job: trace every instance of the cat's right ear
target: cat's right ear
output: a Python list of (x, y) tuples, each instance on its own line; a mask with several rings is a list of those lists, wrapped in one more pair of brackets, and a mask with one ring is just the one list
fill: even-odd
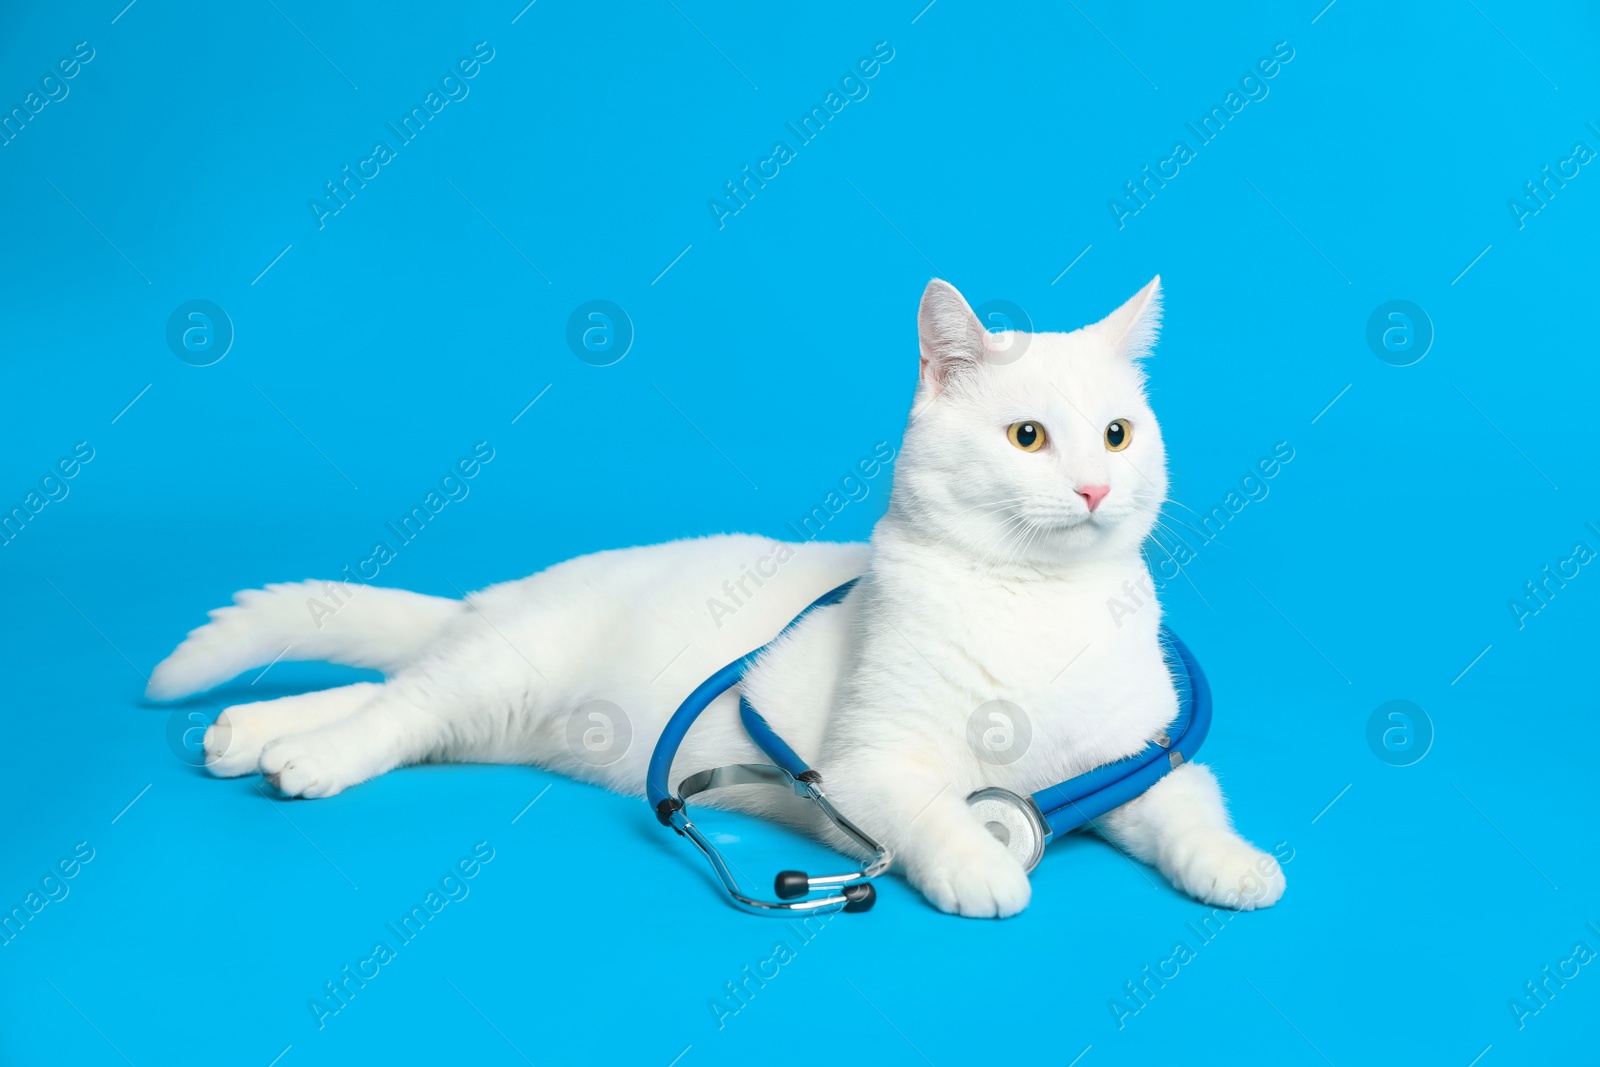
[(984, 360), (988, 335), (967, 302), (955, 288), (942, 280), (934, 279), (927, 286), (922, 296), (918, 314), (919, 343), (921, 356), (920, 379), (936, 391), (954, 378), (977, 367)]

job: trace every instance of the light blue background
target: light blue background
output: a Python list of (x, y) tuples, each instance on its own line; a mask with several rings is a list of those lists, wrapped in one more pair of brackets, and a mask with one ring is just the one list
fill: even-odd
[[(565, 1062), (733, 1064), (768, 1056), (847, 1062), (1208, 1063), (1531, 1063), (1592, 1054), (1600, 975), (1587, 966), (1520, 1030), (1507, 1001), (1600, 932), (1591, 732), (1598, 577), (1587, 567), (1520, 630), (1507, 602), (1600, 525), (1593, 443), (1593, 246), (1599, 178), (1587, 165), (1521, 230), (1506, 202), (1581, 140), (1599, 149), (1595, 12), (1576, 3), (1191, 5), (823, 4), (760, 11), (693, 0), (602, 6), (557, 1), (351, 9), (286, 0), (210, 5), (96, 0), (0, 15), (0, 104), (11, 109), (81, 40), (96, 56), (0, 155), (4, 387), (0, 498), (9, 510), (79, 440), (96, 456), (1, 554), (5, 719), (0, 899), (11, 908), (80, 840), (96, 857), (0, 954), (0, 1058), (9, 1063)], [(142, 703), (143, 675), (232, 591), (351, 566), (480, 439), (497, 457), (378, 581), (448, 596), (596, 549), (734, 529), (781, 535), (882, 439), (897, 443), (915, 378), (914, 302), (936, 272), (978, 302), (1013, 300), (1042, 328), (1069, 329), (1105, 314), (1159, 271), (1167, 288), (1167, 328), (1150, 370), (1178, 502), (1206, 513), (1280, 440), (1296, 457), (1163, 594), (1167, 612), (1208, 669), (1219, 703), (1207, 750), (1248, 838), (1294, 849), (1280, 906), (1236, 918), (1204, 946), (1188, 927), (1209, 912), (1099, 842), (1078, 837), (1049, 850), (1025, 915), (1003, 923), (951, 920), (890, 879), (871, 915), (840, 917), (811, 941), (723, 905), (699, 859), (654, 823), (645, 805), (528, 768), (431, 767), (399, 771), (324, 802), (286, 804), (186, 767), (167, 745), (170, 711)], [(496, 851), (470, 888), (320, 1032), (306, 1005), (480, 840)], [(306, 203), (483, 40), (496, 50), (470, 87), (320, 232)], [(1283, 40), (1295, 59), (1123, 229), (1106, 204)], [(895, 58), (721, 231), (706, 204), (883, 40)], [(201, 369), (177, 360), (163, 339), (170, 312), (192, 298), (225, 307), (238, 335), (226, 359)], [(566, 348), (568, 314), (597, 297), (626, 308), (638, 336), (624, 361), (596, 369)], [(1367, 348), (1368, 314), (1397, 297), (1426, 308), (1437, 337), (1421, 363), (1396, 369)], [(1425, 708), (1437, 736), (1422, 762), (1396, 769), (1367, 747), (1368, 716), (1394, 698)], [(188, 705), (181, 714), (350, 678), (334, 668), (282, 664)], [(812, 845), (730, 816), (740, 866), (765, 871), (802, 862)], [(1108, 1002), (1182, 940), (1197, 954), (1122, 1030)], [(798, 954), (721, 1030), (709, 1003), (782, 940)], [(887, 499), (886, 479), (829, 525), (828, 538), (865, 538)]]

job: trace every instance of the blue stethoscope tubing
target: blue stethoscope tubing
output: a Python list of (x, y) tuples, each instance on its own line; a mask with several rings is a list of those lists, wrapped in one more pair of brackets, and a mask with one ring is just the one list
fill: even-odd
[(1191, 651), (1171, 629), (1163, 625), (1160, 632), (1167, 665), (1177, 684), (1180, 708), (1164, 739), (1149, 742), (1139, 753), (1097, 768), (1065, 782), (1034, 793), (1032, 797), (1053, 837), (1068, 833), (1143, 794), (1164, 776), (1194, 756), (1209, 731), (1212, 714), (1212, 698), (1209, 683)]
[[(714, 700), (740, 681), (748, 667), (775, 642), (776, 638), (723, 667), (695, 688), (668, 721), (653, 751), (647, 774), (647, 800), (660, 816), (663, 804), (674, 798), (667, 784), (671, 765), (685, 736), (699, 716)], [(764, 719), (741, 697), (741, 717), (756, 744), (777, 765), (797, 779), (810, 769), (793, 750), (774, 733)], [(779, 636), (785, 635), (814, 610), (841, 602), (860, 579), (852, 579), (817, 598), (784, 627)]]
[[(760, 713), (741, 695), (740, 718), (751, 739), (775, 766), (737, 765), (692, 775), (680, 785), (681, 796), (673, 794), (668, 785), (671, 766), (691, 726), (713, 701), (742, 680), (745, 672), (778, 637), (719, 669), (691, 692), (668, 721), (652, 753), (646, 781), (647, 798), (661, 823), (687, 837), (705, 854), (735, 902), (752, 912), (867, 910), (876, 898), (869, 880), (889, 867), (890, 853), (835, 810), (822, 789), (822, 779), (770, 726)], [(782, 784), (815, 801), (831, 821), (877, 859), (866, 868), (850, 874), (809, 878), (803, 872), (783, 871), (776, 880), (776, 892), (786, 900), (780, 904), (745, 896), (717, 849), (688, 819), (684, 799), (694, 792), (726, 784)], [(1209, 683), (1190, 649), (1164, 624), (1160, 632), (1166, 662), (1178, 692), (1179, 709), (1170, 726), (1139, 752), (1023, 798), (1002, 789), (979, 790), (968, 803), (986, 794), (1019, 812), (1025, 823), (1032, 823), (1031, 844), (1018, 841), (1012, 849), (1030, 870), (1045, 844), (1138, 797), (1175, 768), (1192, 759), (1209, 731), (1213, 703)], [(860, 579), (852, 579), (817, 598), (784, 627), (779, 639), (814, 610), (841, 602)], [(829, 895), (803, 900), (791, 899), (819, 892)]]

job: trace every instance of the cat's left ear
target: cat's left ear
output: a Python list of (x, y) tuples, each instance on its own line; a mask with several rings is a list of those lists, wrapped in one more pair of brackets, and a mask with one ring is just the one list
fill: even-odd
[(1160, 329), (1162, 313), (1162, 294), (1159, 274), (1118, 309), (1095, 325), (1093, 329), (1102, 334), (1113, 349), (1125, 358), (1136, 361), (1148, 355), (1155, 345)]

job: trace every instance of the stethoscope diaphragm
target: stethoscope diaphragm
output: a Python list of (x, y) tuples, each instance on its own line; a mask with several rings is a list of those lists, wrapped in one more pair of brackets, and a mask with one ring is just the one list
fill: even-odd
[(1032, 799), (998, 787), (989, 787), (974, 792), (966, 798), (969, 807), (985, 827), (1010, 853), (1027, 872), (1031, 872), (1042, 857), (1044, 848), (1050, 837), (1050, 831), (1038, 806)]

